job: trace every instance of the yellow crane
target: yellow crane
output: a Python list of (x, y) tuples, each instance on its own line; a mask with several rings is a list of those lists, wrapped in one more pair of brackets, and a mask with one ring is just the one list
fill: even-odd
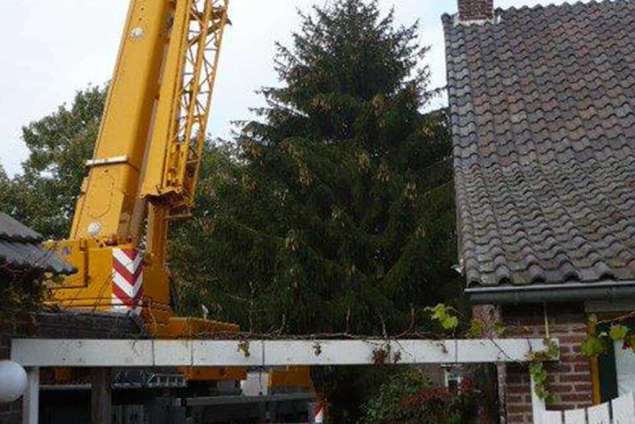
[[(69, 239), (57, 243), (57, 248), (79, 271), (54, 289), (55, 300), (65, 307), (138, 312), (154, 322), (156, 335), (169, 335), (170, 322), (174, 319), (170, 303), (170, 280), (166, 262), (166, 246), (169, 221), (186, 217), (193, 205), (194, 197), (224, 29), (228, 21), (227, 14), (228, 0), (131, 0), (130, 8), (93, 158), (87, 162), (88, 171), (77, 204)], [(124, 281), (114, 281), (121, 274), (133, 287), (121, 288)]]
[[(189, 217), (192, 209), (213, 95), (224, 31), (228, 23), (229, 0), (131, 0), (120, 48), (93, 157), (87, 164), (88, 170), (76, 207), (69, 239), (53, 243), (57, 251), (78, 270), (53, 289), (53, 302), (65, 309), (84, 309), (133, 313), (141, 315), (150, 334), (160, 338), (191, 338), (197, 335), (240, 331), (237, 325), (175, 316), (171, 303), (170, 274), (165, 260), (169, 222)], [(186, 377), (198, 380), (241, 379), (245, 370), (200, 370), (187, 370)], [(271, 380), (282, 385), (310, 385), (307, 368), (299, 371), (274, 373)]]
[(87, 164), (88, 170), (76, 207), (69, 239), (55, 243), (55, 247), (78, 271), (53, 288), (53, 301), (65, 309), (84, 309), (135, 313), (142, 316), (150, 333), (157, 337), (181, 338), (206, 333), (239, 331), (236, 325), (175, 316), (171, 303), (170, 275), (166, 262), (166, 246), (170, 221), (188, 217), (193, 206), (196, 187), (224, 31), (228, 21), (228, 0), (131, 0), (129, 11), (93, 157)]

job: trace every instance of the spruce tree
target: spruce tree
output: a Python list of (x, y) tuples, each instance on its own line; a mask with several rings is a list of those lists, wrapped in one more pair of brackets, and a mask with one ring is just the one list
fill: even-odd
[(382, 16), (376, 1), (340, 0), (302, 15), (302, 24), (290, 46), (279, 45), (275, 63), (281, 85), (262, 89), (267, 106), (257, 110), (260, 119), (245, 124), (234, 143), (210, 147), (204, 168), (195, 220), (179, 227), (173, 243), (173, 262), (184, 307), (196, 310), (204, 302), (216, 318), (240, 322), (244, 330), (303, 334), (318, 333), (394, 334), (403, 331), (424, 307), (458, 292), (458, 281), (450, 269), (456, 258), (449, 140), (444, 113), (421, 113), (430, 97), (428, 71), (420, 62), (427, 49), (417, 43), (417, 26), (396, 26), (392, 12)]

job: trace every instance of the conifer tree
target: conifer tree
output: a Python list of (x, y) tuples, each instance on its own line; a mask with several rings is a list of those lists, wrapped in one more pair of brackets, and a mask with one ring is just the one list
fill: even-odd
[(246, 124), (233, 144), (209, 146), (195, 219), (179, 227), (173, 245), (172, 265), (179, 283), (182, 305), (196, 311), (203, 302), (216, 318), (239, 322), (244, 329), (258, 332), (392, 334), (403, 331), (422, 308), (458, 292), (458, 279), (450, 271), (456, 255), (449, 138), (444, 113), (421, 113), (430, 97), (428, 71), (420, 62), (427, 49), (417, 44), (417, 25), (399, 27), (392, 12), (382, 16), (376, 1), (339, 0), (328, 6), (314, 8), (311, 14), (302, 14), (302, 24), (290, 47), (279, 45), (275, 63), (281, 85), (262, 89), (267, 105), (257, 111), (260, 119)]

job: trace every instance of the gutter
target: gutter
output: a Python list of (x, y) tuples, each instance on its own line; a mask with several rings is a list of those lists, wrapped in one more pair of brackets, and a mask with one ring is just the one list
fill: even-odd
[(516, 304), (539, 303), (559, 303), (593, 301), (601, 301), (614, 302), (635, 299), (635, 281), (583, 283), (569, 283), (525, 286), (517, 287), (509, 286), (505, 287), (469, 288), (464, 291), (472, 304)]

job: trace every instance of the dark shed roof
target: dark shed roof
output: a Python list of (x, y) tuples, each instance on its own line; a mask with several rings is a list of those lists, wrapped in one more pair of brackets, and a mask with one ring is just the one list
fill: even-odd
[(8, 215), (0, 212), (0, 261), (4, 266), (8, 266), (10, 271), (21, 269), (33, 270), (37, 272), (50, 272), (56, 274), (71, 274), (75, 271), (73, 267), (66, 263), (54, 253), (41, 247), (41, 243), (43, 239), (41, 235), (25, 226)]
[(455, 173), (461, 254), (469, 287), (496, 287), (564, 283), (568, 282), (635, 281), (635, 1), (617, 0), (568, 5), (498, 10), (494, 22), (475, 25), (456, 24), (454, 16), (444, 16), (449, 91), (454, 142)]

